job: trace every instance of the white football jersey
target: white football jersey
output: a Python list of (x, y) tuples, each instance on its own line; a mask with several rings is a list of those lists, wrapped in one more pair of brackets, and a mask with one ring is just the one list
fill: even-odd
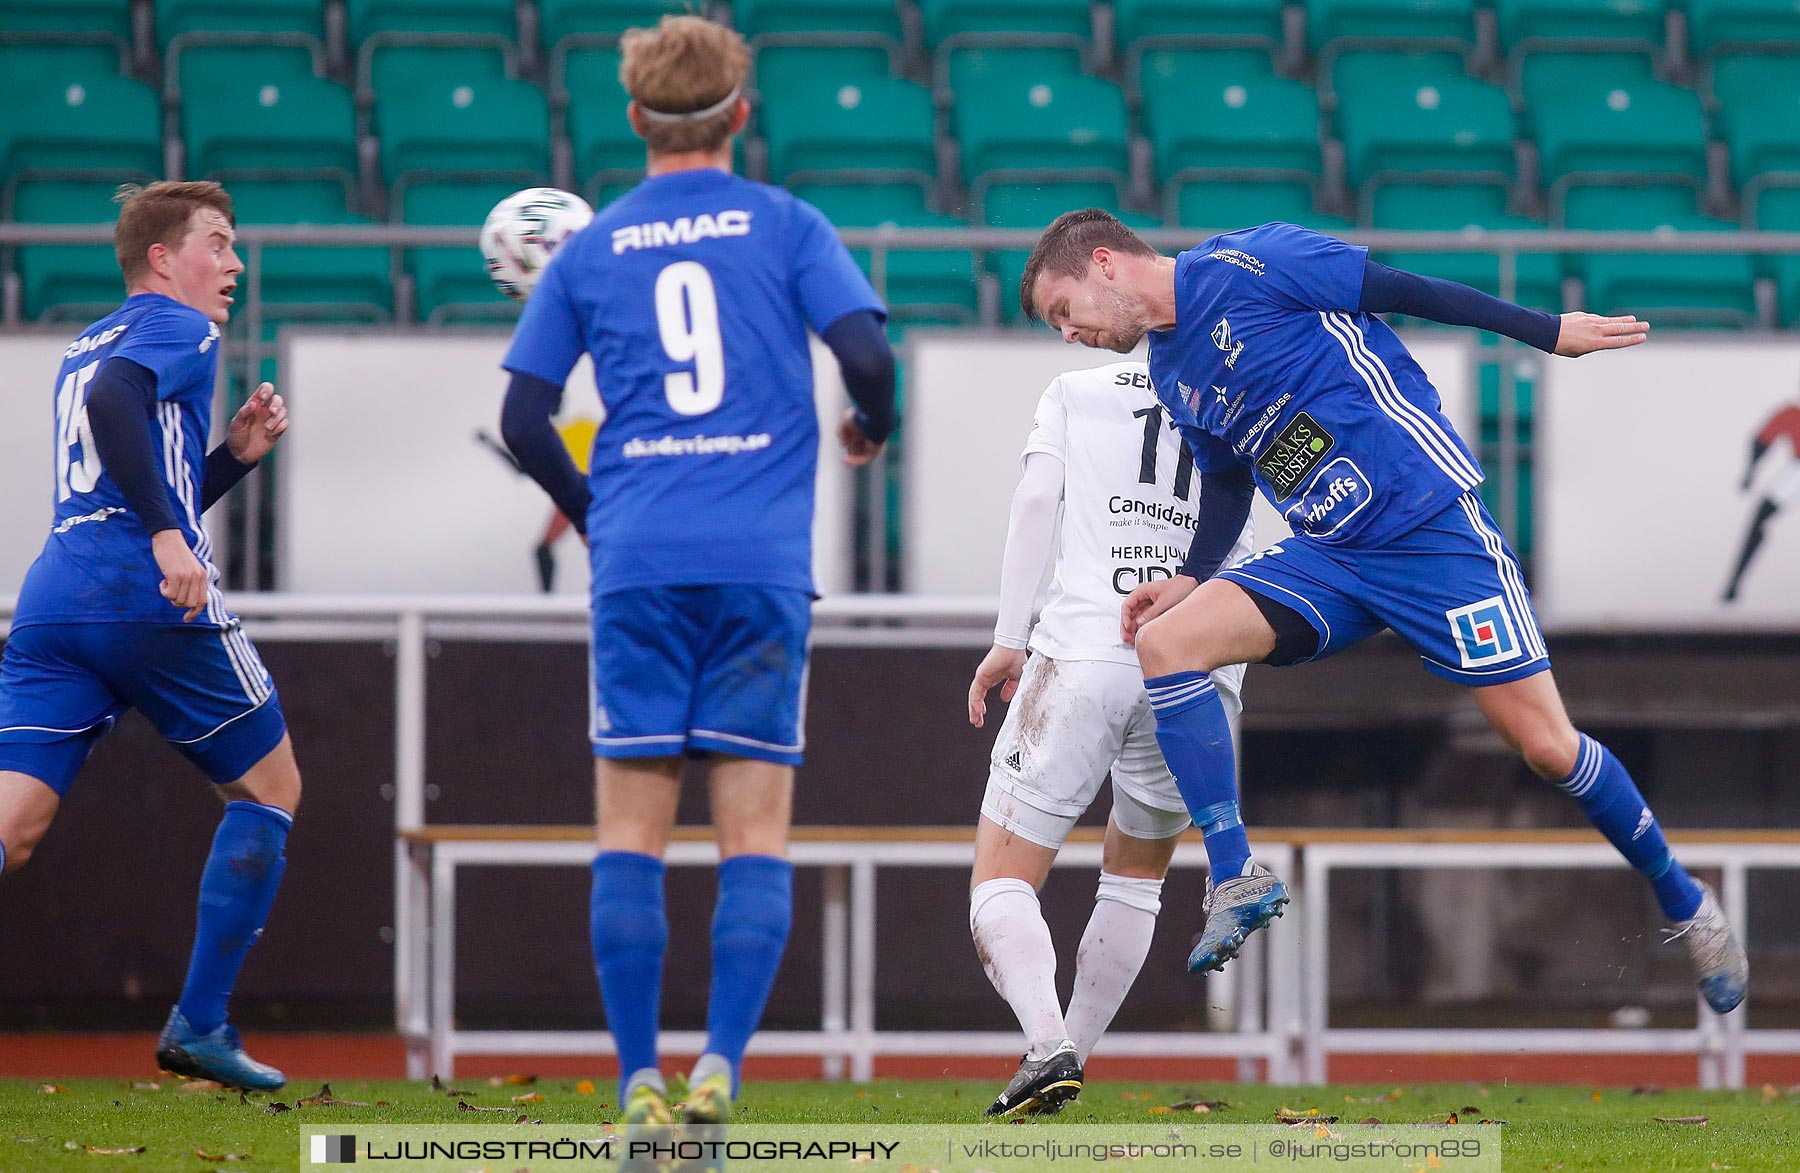
[[(1137, 663), (1136, 650), (1120, 638), (1121, 602), (1141, 583), (1173, 576), (1187, 556), (1196, 526), (1202, 480), (1187, 446), (1155, 396), (1145, 362), (1122, 362), (1058, 376), (1043, 393), (1023, 455), (1041, 451), (1059, 457), (1065, 468), (1063, 505), (1054, 570), (1041, 613), (1028, 642), (1031, 649), (1057, 659)], [(1251, 553), (1252, 526), (1248, 520), (1225, 565)], [(1233, 688), (1244, 670), (1236, 665)]]

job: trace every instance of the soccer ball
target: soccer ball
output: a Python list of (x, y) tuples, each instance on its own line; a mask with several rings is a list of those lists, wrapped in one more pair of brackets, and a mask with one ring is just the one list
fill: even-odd
[(489, 275), (498, 289), (512, 300), (524, 301), (557, 247), (572, 234), (587, 225), (595, 215), (593, 209), (577, 195), (553, 188), (544, 187), (521, 190), (499, 202), (489, 214), (480, 233), (479, 243)]

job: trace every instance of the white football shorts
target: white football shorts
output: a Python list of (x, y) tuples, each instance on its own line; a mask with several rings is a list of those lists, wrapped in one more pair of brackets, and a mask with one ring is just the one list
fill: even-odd
[[(1190, 824), (1188, 812), (1155, 737), (1156, 721), (1137, 666), (1103, 661), (1058, 660), (1036, 653), (1027, 662), (1019, 688), (995, 741), (981, 812), (989, 821), (1031, 842), (1056, 850), (1094, 799), (1110, 771), (1113, 783), (1113, 820), (1124, 833), (1140, 839), (1161, 839), (1181, 834)], [(1215, 672), (1213, 678), (1234, 730), (1241, 707), (1239, 691), (1242, 667)]]

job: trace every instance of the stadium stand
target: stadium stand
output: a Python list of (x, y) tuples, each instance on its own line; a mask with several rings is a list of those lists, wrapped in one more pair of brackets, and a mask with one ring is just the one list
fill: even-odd
[[(1639, 224), (1674, 232), (1788, 225), (1800, 168), (1800, 17), (1786, 0), (1307, 0), (1119, 0), (1108, 6), (1073, 0), (740, 0), (708, 9), (743, 30), (755, 48), (754, 118), (739, 162), (748, 174), (816, 193), (842, 225), (1041, 227), (1059, 201), (1089, 196), (1151, 224), (1218, 229), (1278, 216), (1319, 227), (1490, 231)], [(309, 223), (475, 223), (498, 185), (557, 182), (604, 203), (641, 177), (641, 147), (622, 114), (617, 36), (683, 5), (667, 0), (162, 0), (0, 0), (0, 92), (10, 116), (0, 128), (0, 190), (14, 219), (97, 217), (92, 194), (122, 180), (170, 174), (298, 183), (296, 211)], [(1800, 261), (1688, 255), (1654, 273), (1628, 257), (1523, 258), (1517, 294), (1534, 305), (1559, 306), (1564, 278), (1581, 279), (1616, 306), (1675, 310), (1676, 320), (1793, 323), (1800, 312)], [(1014, 314), (955, 282), (1011, 262), (949, 250), (892, 253), (886, 270), (903, 320), (1012, 322)], [(25, 293), (14, 308), (33, 318), (68, 303), (42, 264), (74, 246), (39, 246), (4, 257)], [(427, 279), (414, 310), (493, 304), (476, 276), (448, 295), (428, 251), (411, 250), (400, 270)], [(1395, 262), (1495, 289), (1499, 267), (1490, 255), (1394, 253)], [(355, 302), (405, 293), (381, 265), (357, 263)], [(472, 180), (483, 197), (409, 199), (408, 188)], [(44, 182), (74, 183), (62, 215)], [(277, 197), (258, 191), (252, 201), (276, 215)], [(341, 201), (315, 186), (326, 179), (343, 186)], [(310, 284), (275, 282), (301, 300)]]

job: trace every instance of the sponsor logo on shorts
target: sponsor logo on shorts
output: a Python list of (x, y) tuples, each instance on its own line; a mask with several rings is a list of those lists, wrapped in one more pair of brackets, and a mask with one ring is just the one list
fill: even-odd
[(1305, 411), (1299, 411), (1277, 432), (1264, 450), (1256, 457), (1256, 467), (1272, 489), (1277, 503), (1285, 501), (1321, 463), (1326, 455), (1335, 447), (1335, 439)]
[(1018, 772), (1022, 770), (1022, 759), (1020, 750), (1014, 749), (1005, 759), (1005, 763), (1008, 768), (1013, 771)]
[(1291, 528), (1315, 538), (1324, 538), (1336, 532), (1352, 517), (1366, 507), (1373, 498), (1369, 479), (1349, 457), (1339, 457), (1323, 465), (1306, 490), (1284, 511)]
[(1521, 655), (1521, 648), (1503, 598), (1497, 596), (1445, 612), (1461, 656), (1462, 666), (1466, 668), (1482, 667), (1503, 663)]

